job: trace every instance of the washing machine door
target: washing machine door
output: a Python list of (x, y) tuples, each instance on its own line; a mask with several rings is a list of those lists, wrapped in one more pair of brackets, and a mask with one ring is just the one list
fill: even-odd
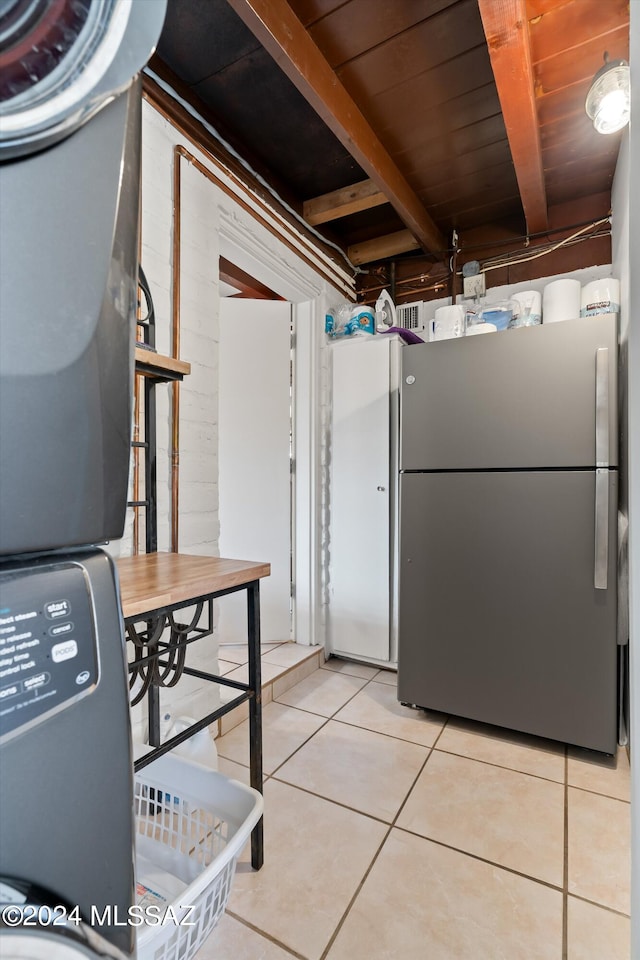
[(131, 960), (127, 956), (107, 941), (94, 929), (83, 923), (71, 926), (49, 927), (38, 926), (30, 927), (8, 927), (0, 922), (0, 955), (3, 960)]

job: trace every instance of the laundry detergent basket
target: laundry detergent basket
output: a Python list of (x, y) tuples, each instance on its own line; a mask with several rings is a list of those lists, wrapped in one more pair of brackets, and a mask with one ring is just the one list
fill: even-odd
[(229, 897), (238, 856), (263, 812), (263, 799), (260, 793), (200, 764), (172, 754), (166, 754), (135, 775), (134, 807), (136, 822), (136, 869), (137, 903), (137, 960), (191, 960), (221, 917)]

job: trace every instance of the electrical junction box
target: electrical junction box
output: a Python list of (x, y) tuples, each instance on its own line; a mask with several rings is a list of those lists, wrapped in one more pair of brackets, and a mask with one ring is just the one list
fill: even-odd
[(463, 277), (463, 295), (465, 299), (477, 299), (486, 295), (485, 273), (479, 273), (475, 275)]

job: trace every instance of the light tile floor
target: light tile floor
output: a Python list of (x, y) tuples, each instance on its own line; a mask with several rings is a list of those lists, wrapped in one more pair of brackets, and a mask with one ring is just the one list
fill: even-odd
[[(332, 659), (321, 668), (281, 692), (275, 679), (272, 700), (263, 711), (265, 771), (265, 866), (257, 873), (250, 868), (248, 849), (241, 858), (225, 917), (199, 952), (197, 960), (397, 960), (629, 960), (629, 766), (623, 750), (614, 761), (554, 743), (404, 707), (396, 702), (394, 673)], [(246, 721), (217, 740), (221, 771), (248, 783)], [(281, 648), (272, 662), (295, 663), (296, 652)]]

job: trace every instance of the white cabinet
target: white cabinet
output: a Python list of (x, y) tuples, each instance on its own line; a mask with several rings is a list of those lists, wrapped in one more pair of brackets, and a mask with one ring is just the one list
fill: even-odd
[(392, 559), (395, 528), (395, 493), (396, 465), (394, 453), (397, 435), (395, 427), (397, 386), (396, 377), (399, 343), (387, 335), (332, 343), (331, 349), (332, 408), (330, 450), (329, 590), (328, 647), (330, 653), (382, 665), (394, 663), (396, 656), (392, 625), (394, 582)]

